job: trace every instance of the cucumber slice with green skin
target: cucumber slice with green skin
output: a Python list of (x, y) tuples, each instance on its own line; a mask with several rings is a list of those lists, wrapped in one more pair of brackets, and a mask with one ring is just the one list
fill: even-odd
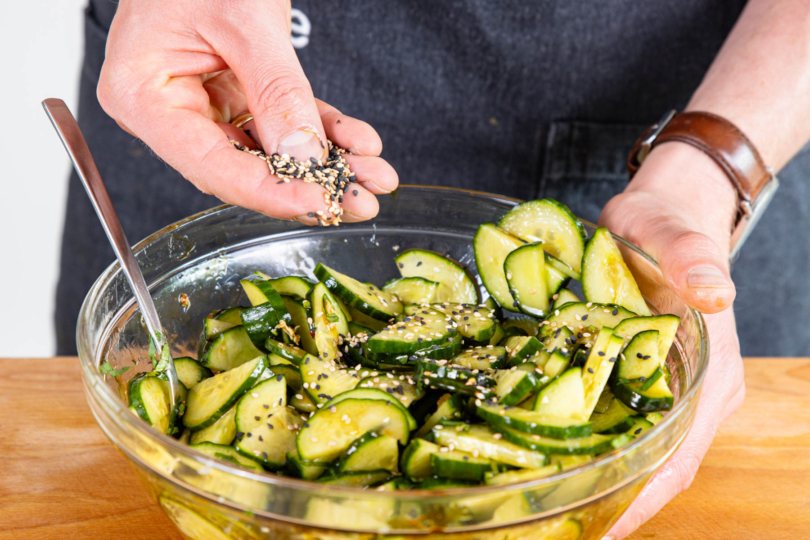
[(279, 278), (271, 278), (265, 274), (261, 273), (257, 271), (256, 274), (268, 281), (279, 294), (289, 297), (300, 303), (304, 301), (310, 289), (314, 286), (313, 282), (306, 278), (298, 276), (287, 276)]
[(545, 252), (545, 264), (550, 267), (558, 273), (564, 275), (567, 281), (569, 279), (574, 279), (578, 281), (581, 279), (581, 274), (573, 270), (569, 265), (557, 258)]
[(509, 370), (498, 370), (495, 376), (496, 383), (495, 392), (498, 397), (498, 403), (505, 406), (514, 406), (521, 402), (540, 387), (541, 383), (542, 373), (537, 372), (538, 367), (532, 363), (526, 363)]
[(582, 285), (585, 298), (591, 302), (619, 305), (638, 315), (647, 316), (651, 314), (634, 278), (624, 261), (621, 253), (607, 228), (599, 227), (586, 245), (582, 261)]
[(184, 425), (193, 432), (203, 429), (213, 424), (233, 406), (255, 383), (267, 367), (267, 360), (263, 355), (228, 371), (223, 372), (202, 381), (196, 385), (189, 391), (186, 403), (186, 410), (183, 420)]
[(585, 245), (586, 236), (584, 226), (571, 212), (567, 206), (552, 199), (542, 199), (523, 203), (515, 207), (502, 217), (497, 226), (512, 235), (529, 242), (543, 242), (544, 248), (548, 253), (569, 265), (575, 272), (579, 273)]
[(501, 307), (510, 311), (519, 312), (518, 306), (510, 291), (504, 270), (504, 263), (509, 254), (525, 244), (525, 242), (509, 234), (490, 223), (480, 225), (473, 240), (473, 246), (478, 272), (484, 285), (489, 293)]
[(296, 450), (287, 454), (287, 463), (288, 467), (293, 474), (298, 477), (307, 480), (314, 480), (318, 478), (327, 470), (328, 466), (320, 463), (314, 463), (302, 461)]
[(299, 367), (303, 387), (315, 403), (325, 403), (339, 395), (355, 388), (360, 381), (359, 377), (354, 373), (343, 368), (335, 361), (307, 355)]
[(356, 322), (350, 320), (349, 325), (349, 331), (352, 336), (358, 336), (364, 334), (369, 337), (377, 332), (370, 328)]
[(308, 393), (302, 390), (290, 396), (289, 404), (299, 412), (308, 414), (313, 413), (318, 409), (317, 405), (314, 400), (310, 397)]
[(436, 425), (442, 421), (451, 421), (461, 419), (463, 415), (463, 409), (464, 405), (461, 396), (452, 394), (445, 394), (438, 400), (436, 411), (426, 418), (421, 426), (414, 435), (416, 437), (426, 437)]
[(505, 485), (524, 482), (544, 478), (560, 472), (561, 468), (558, 464), (554, 464), (535, 469), (523, 469), (510, 471), (499, 473), (487, 473), (484, 480), (486, 485)]
[(506, 360), (506, 349), (501, 346), (487, 345), (489, 346), (480, 346), (466, 350), (452, 359), (452, 364), (461, 366), (468, 369), (475, 370), (480, 370), (497, 369), (505, 366)]
[(570, 278), (565, 274), (552, 265), (547, 263), (546, 266), (546, 286), (547, 292), (551, 298), (552, 297), (569, 284)]
[(167, 433), (169, 426), (171, 399), (165, 381), (146, 373), (142, 373), (130, 380), (128, 387), (129, 407), (140, 418), (162, 433)]
[(398, 474), (399, 468), (398, 464), (399, 456), (398, 441), (391, 437), (370, 432), (353, 441), (337, 464), (336, 469), (337, 473), (354, 472), (365, 472), (383, 470)]
[(652, 412), (654, 413), (649, 413), (645, 415), (645, 419), (649, 422), (654, 425), (663, 420), (664, 416), (659, 412)]
[[(407, 306), (404, 311), (408, 315), (414, 315), (422, 317), (431, 317), (437, 314), (443, 314), (455, 321), (462, 336), (480, 343), (488, 343), (496, 333), (498, 323), (492, 309), (483, 305), (478, 306), (467, 304), (442, 303), (444, 304), (433, 304), (428, 307), (424, 305)], [(407, 315), (403, 320), (407, 319)]]
[(529, 450), (547, 454), (580, 455), (595, 455), (613, 449), (613, 442), (616, 436), (596, 434), (580, 438), (558, 439), (540, 435), (527, 433), (503, 426), (493, 425), (493, 429), (502, 435), (504, 439), (511, 443)]
[(556, 439), (586, 438), (592, 434), (592, 427), (590, 423), (562, 417), (557, 417), (531, 411), (516, 407), (505, 407), (501, 405), (489, 404), (484, 404), (476, 409), (478, 416), (489, 423), (496, 430), (500, 427), (511, 428), (524, 433), (533, 434)]
[(607, 408), (604, 413), (595, 412), (591, 415), (590, 419), (595, 433), (611, 434), (621, 434), (626, 432), (632, 428), (634, 424), (634, 416), (635, 412), (622, 404), (622, 402), (614, 397)]
[(433, 345), (409, 355), (393, 355), (377, 353), (370, 353), (366, 356), (381, 369), (388, 369), (384, 365), (397, 365), (412, 364), (420, 359), (447, 360), (455, 358), (461, 353), (462, 345), (462, 338), (459, 333), (455, 333), (449, 339), (442, 343)]
[(364, 284), (355, 279), (340, 273), (320, 263), (315, 268), (314, 273), (329, 290), (349, 306), (368, 316), (382, 321), (386, 321), (402, 312), (402, 302), (393, 294), (381, 290), (371, 284)]
[(174, 358), (174, 363), (178, 379), (188, 390), (201, 381), (212, 376), (212, 372), (195, 360), (189, 357)]
[(492, 337), (489, 342), (490, 345), (496, 345), (500, 343), (505, 336), (505, 332), (502, 324), (498, 323), (496, 325), (495, 331)]
[(637, 316), (621, 306), (595, 303), (572, 302), (566, 304), (559, 309), (553, 311), (540, 328), (540, 336), (549, 336), (561, 328), (566, 327), (570, 330), (581, 340), (580, 333), (592, 333), (606, 326), (614, 329), (621, 321)]
[(294, 365), (300, 365), (308, 355), (306, 351), (294, 345), (280, 342), (269, 337), (265, 342), (265, 347), (270, 353), (278, 356), (290, 362)]
[(477, 370), (472, 370), (456, 365), (451, 364), (444, 361), (438, 361), (427, 359), (417, 361), (417, 366), (414, 378), (417, 382), (430, 379), (432, 386), (438, 381), (450, 384), (455, 383), (463, 386), (467, 385), (471, 391), (466, 393), (470, 395), (479, 390), (490, 389), (495, 387), (497, 383), (493, 378), (486, 374), (481, 373)]
[(380, 353), (396, 355), (409, 355), (433, 345), (439, 345), (457, 332), (456, 323), (449, 317), (432, 310), (426, 315), (411, 315), (408, 321), (396, 322), (370, 338), (366, 343), (366, 350), (372, 354)]
[(373, 330), (373, 333), (379, 332), (392, 322), (392, 320), (382, 321), (372, 318), (364, 314), (349, 306), (348, 308), (353, 322), (358, 323)]
[(298, 452), (302, 459), (309, 461), (332, 461), (345, 452), (357, 437), (372, 431), (395, 438), (403, 445), (407, 443), (410, 432), (408, 417), (396, 406), (391, 406), (392, 400), (385, 401), (374, 399), (356, 399), (348, 398), (324, 407), (314, 414), (300, 432), (297, 439)]
[(576, 421), (586, 421), (588, 417), (584, 415), (585, 406), (585, 391), (581, 368), (570, 368), (543, 388), (536, 396), (533, 408), (534, 412), (553, 417), (566, 418)]
[(667, 385), (665, 377), (660, 377), (651, 387), (643, 391), (639, 390), (637, 387), (644, 383), (614, 384), (610, 386), (616, 397), (622, 401), (625, 405), (640, 413), (645, 413), (669, 410), (673, 407), (674, 397)]
[(605, 413), (612, 402), (615, 398), (610, 388), (604, 390), (599, 399), (594, 410), (594, 413)]
[(507, 356), (508, 360), (507, 365), (514, 366), (524, 363), (541, 351), (542, 345), (540, 341), (534, 337), (530, 336), (514, 336), (506, 339), (504, 345), (507, 352)]
[(443, 490), (465, 488), (476, 486), (478, 483), (471, 481), (443, 478), (428, 478), (413, 486), (413, 489), (424, 490)]
[(411, 441), (402, 453), (401, 462), (401, 466), (403, 474), (412, 480), (417, 481), (431, 476), (430, 459), (431, 455), (439, 452), (440, 446), (420, 438)]
[(636, 438), (640, 436), (644, 432), (652, 428), (654, 424), (650, 422), (644, 418), (640, 417), (633, 417), (633, 425), (629, 431), (628, 429), (628, 433), (632, 435)]
[(247, 308), (240, 306), (235, 306), (221, 310), (220, 310), (212, 314), (211, 317), (217, 320), (237, 326), (242, 324), (241, 315), (242, 311)]
[[(648, 382), (654, 375), (661, 376), (659, 354), (659, 333), (656, 329), (637, 333), (628, 344), (620, 356), (613, 376), (618, 383)], [(643, 384), (640, 390), (646, 390)]]
[[(261, 424), (246, 432), (237, 431), (236, 438), (234, 445), (237, 451), (261, 462), (263, 466), (272, 470), (277, 470), (285, 466), (288, 454), (295, 451), (297, 435), (305, 420), (292, 407), (277, 407), (267, 410)], [(237, 429), (239, 426), (239, 416), (237, 412)]]
[(200, 358), (200, 364), (208, 368), (223, 371), (231, 370), (263, 354), (253, 343), (243, 326), (236, 326), (220, 334), (213, 340), (207, 343)]
[[(292, 325), (299, 340), (297, 346), (311, 354), (317, 355), (317, 348), (313, 338), (309, 330), (309, 323), (307, 319), (307, 312), (302, 302), (299, 302), (290, 297), (282, 296), (282, 299), (292, 319)], [(295, 342), (294, 338), (292, 341)]]
[(571, 365), (571, 356), (566, 356), (559, 351), (555, 351), (546, 363), (544, 367), (544, 376), (553, 379), (565, 372)]
[(335, 486), (354, 487), (368, 487), (388, 481), (392, 475), (388, 470), (381, 470), (379, 471), (373, 471), (351, 472), (333, 476), (324, 477), (317, 480), (318, 483)]
[(607, 386), (614, 367), (619, 357), (623, 342), (620, 337), (613, 335), (612, 328), (603, 327), (600, 331), (595, 342), (590, 351), (582, 372), (582, 376), (585, 393), (585, 401), (584, 418), (590, 417), (602, 393)]
[[(263, 380), (268, 380), (279, 376), (283, 376), (290, 390), (297, 392), (301, 392), (303, 381), (298, 366), (287, 364), (270, 364), (261, 378)], [(273, 361), (269, 356), (268, 356), (269, 361)], [(280, 360), (277, 356), (276, 358)]]
[(573, 337), (573, 333), (567, 327), (562, 327), (550, 335), (545, 337), (541, 340), (542, 348), (532, 359), (538, 366), (545, 367), (552, 355), (556, 352), (560, 352), (563, 357), (570, 358), (573, 354), (577, 339)]
[(219, 320), (213, 317), (209, 317), (204, 320), (202, 335), (200, 339), (206, 342), (213, 339), (223, 332), (235, 326), (241, 326), (241, 317), (238, 324), (233, 324), (229, 322)]
[(236, 432), (236, 426), (235, 419), (236, 407), (232, 407), (229, 411), (224, 414), (213, 424), (203, 429), (190, 434), (189, 443), (192, 445), (208, 442), (220, 445), (229, 445), (233, 442)]
[(581, 302), (577, 295), (568, 289), (564, 288), (557, 293), (557, 297), (554, 301), (553, 305), (552, 310), (557, 310), (564, 305), (568, 303), (576, 303)]
[(254, 307), (242, 309), (241, 316), (242, 324), (256, 347), (261, 348), (268, 337), (285, 335), (285, 340), (293, 339), (292, 324), (292, 319), (280, 295), (268, 282), (258, 279), (246, 279), (239, 281)]
[(348, 319), (338, 304), (335, 298), (322, 282), (312, 287), (307, 300), (309, 304), (307, 311), (310, 333), (314, 340), (314, 344), (318, 352), (316, 356), (326, 361), (336, 361), (339, 357), (338, 348), (343, 338), (349, 336)]
[(395, 261), (402, 277), (419, 277), (439, 283), (433, 298), (433, 302), (447, 302), (476, 304), (480, 302), (479, 292), (474, 279), (463, 265), (432, 251), (417, 249), (411, 249), (403, 252), (396, 257)]
[(413, 383), (411, 377), (406, 377), (403, 375), (396, 375), (392, 373), (380, 373), (377, 375), (373, 375), (363, 378), (357, 386), (357, 388), (372, 388), (381, 390), (390, 395), (394, 399), (399, 401), (403, 406), (407, 408), (416, 400), (422, 397), (423, 393)]
[(439, 286), (438, 282), (428, 280), (421, 277), (407, 277), (392, 280), (388, 282), (383, 286), (382, 290), (398, 297), (403, 304), (422, 304), (432, 302), (436, 291)]
[(286, 406), (287, 385), (284, 376), (280, 374), (270, 379), (262, 382), (251, 388), (249, 392), (245, 393), (236, 405), (236, 414), (235, 419), (237, 432), (247, 433), (265, 422), (269, 415), (271, 410)]
[(680, 324), (680, 318), (674, 315), (660, 315), (648, 317), (635, 317), (626, 319), (618, 323), (614, 329), (614, 334), (619, 336), (627, 340), (641, 332), (649, 330), (657, 330), (659, 333), (659, 340), (658, 357), (662, 365), (666, 364), (666, 360)]
[(507, 255), (503, 268), (510, 293), (519, 310), (529, 315), (543, 317), (549, 312), (549, 295), (547, 291), (547, 286), (545, 264), (545, 255), (542, 244), (530, 244), (518, 248)]
[(521, 468), (540, 468), (546, 464), (546, 455), (516, 445), (507, 441), (487, 426), (479, 425), (469, 425), (447, 426), (440, 424), (435, 426), (432, 432), (437, 443), (443, 446), (448, 446), (452, 445), (455, 449), (471, 453), (475, 456), (485, 457), (497, 462), (506, 464)]
[(520, 329), (524, 332), (522, 335), (535, 337), (538, 334), (540, 326), (540, 321), (531, 317), (517, 317), (513, 318), (507, 319), (502, 322), (503, 329), (507, 329), (515, 327)]
[(250, 470), (259, 471), (264, 470), (258, 462), (239, 453), (231, 446), (223, 444), (218, 444), (211, 442), (203, 442), (199, 443), (192, 443), (190, 447), (209, 456), (224, 460)]
[(481, 457), (476, 457), (469, 453), (456, 450), (452, 451), (439, 451), (430, 455), (430, 473), (441, 478), (445, 478), (457, 480), (465, 480), (479, 482), (483, 480), (486, 473), (496, 471), (498, 467), (489, 459)]

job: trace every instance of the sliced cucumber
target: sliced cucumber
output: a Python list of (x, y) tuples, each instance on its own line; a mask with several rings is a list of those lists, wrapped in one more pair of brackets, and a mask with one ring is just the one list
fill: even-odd
[(486, 426), (478, 425), (468, 425), (448, 426), (440, 424), (433, 428), (433, 436), (438, 444), (445, 446), (452, 445), (455, 449), (468, 452), (475, 456), (484, 457), (520, 468), (540, 468), (546, 464), (546, 456), (542, 453), (526, 449), (504, 440), (500, 434), (496, 433)]
[(523, 331), (523, 335), (528, 336), (538, 336), (540, 320), (530, 317), (516, 317), (505, 320), (502, 324), (505, 330), (506, 329), (517, 327)]
[(292, 326), (292, 319), (279, 293), (267, 281), (256, 279), (246, 279), (239, 281), (254, 307), (242, 309), (241, 319), (246, 331), (256, 347), (261, 348), (267, 338), (273, 336), (278, 337), (285, 336), (285, 339), (292, 339), (293, 335)]
[(261, 423), (255, 426), (249, 431), (244, 432), (239, 429), (239, 415), (237, 411), (237, 432), (235, 446), (240, 453), (260, 461), (264, 466), (274, 470), (281, 468), (286, 464), (288, 454), (295, 451), (296, 445), (296, 437), (304, 421), (294, 408), (282, 406), (270, 409), (264, 416)]
[(648, 317), (636, 317), (625, 319), (615, 326), (613, 333), (627, 340), (639, 333), (648, 330), (657, 330), (659, 333), (659, 342), (658, 357), (661, 363), (665, 364), (668, 355), (677, 333), (680, 323), (680, 318), (674, 315), (660, 315)]
[(554, 464), (535, 469), (524, 469), (509, 471), (501, 473), (488, 473), (485, 477), (485, 485), (505, 485), (524, 482), (544, 478), (560, 472), (561, 468), (558, 464)]
[(501, 405), (489, 404), (484, 404), (477, 408), (477, 415), (495, 428), (502, 427), (512, 428), (521, 432), (559, 439), (564, 439), (588, 437), (592, 434), (592, 427), (590, 423), (563, 417), (557, 417), (531, 411), (516, 407), (505, 407)]
[(290, 362), (295, 365), (300, 365), (308, 355), (306, 351), (292, 344), (286, 344), (269, 338), (265, 343), (265, 347), (270, 353), (278, 356)]
[(315, 268), (314, 273), (328, 289), (344, 302), (358, 311), (368, 316), (382, 321), (386, 321), (402, 312), (402, 303), (394, 294), (383, 291), (373, 285), (362, 283), (355, 279), (340, 273), (320, 263)]
[(291, 298), (300, 303), (305, 300), (308, 292), (315, 284), (305, 277), (295, 276), (286, 276), (279, 278), (270, 278), (263, 274), (255, 272), (268, 281), (271, 286), (280, 294)]
[(220, 371), (225, 371), (233, 369), (263, 354), (253, 343), (243, 326), (238, 326), (223, 332), (205, 345), (200, 361), (202, 366)]
[(418, 359), (427, 358), (437, 360), (446, 360), (455, 358), (461, 353), (462, 341), (462, 337), (460, 333), (454, 333), (451, 337), (439, 344), (434, 344), (410, 354), (402, 355), (395, 355), (379, 353), (367, 353), (368, 358), (380, 369), (391, 369), (384, 365), (403, 365), (416, 362)]
[(188, 390), (201, 381), (212, 376), (212, 372), (195, 360), (189, 357), (181, 357), (173, 359), (178, 379)]
[(298, 452), (302, 459), (309, 461), (332, 461), (346, 451), (356, 438), (372, 431), (395, 438), (403, 445), (408, 441), (410, 429), (407, 417), (397, 406), (391, 406), (389, 402), (371, 399), (345, 399), (334, 404), (325, 406), (312, 416), (297, 437)]
[(171, 400), (165, 381), (146, 373), (142, 373), (130, 380), (128, 388), (129, 407), (136, 415), (156, 429), (166, 434), (169, 427)]
[(286, 398), (287, 390), (286, 381), (283, 375), (279, 375), (256, 385), (243, 395), (236, 407), (236, 414), (235, 419), (237, 431), (244, 433), (250, 432), (255, 428), (264, 423), (271, 413), (269, 411), (286, 406)]
[(464, 266), (435, 252), (418, 249), (403, 251), (395, 260), (400, 273), (403, 277), (419, 277), (439, 283), (433, 298), (433, 302), (447, 302), (477, 304), (481, 301), (475, 281)]
[(543, 242), (546, 251), (569, 265), (575, 272), (579, 273), (586, 239), (584, 227), (580, 221), (572, 214), (568, 207), (552, 199), (543, 199), (526, 202), (517, 206), (504, 215), (498, 223), (499, 227), (507, 232), (528, 242)]
[(600, 454), (612, 448), (613, 442), (616, 436), (596, 434), (580, 438), (558, 439), (540, 435), (532, 434), (501, 426), (493, 425), (493, 429), (502, 435), (505, 440), (520, 447), (537, 452), (547, 454), (581, 455), (585, 454), (590, 455)]
[(196, 385), (189, 391), (186, 403), (186, 410), (183, 420), (184, 425), (193, 432), (198, 431), (213, 424), (233, 406), (245, 392), (251, 388), (267, 367), (267, 361), (264, 355), (231, 370), (223, 372), (202, 381)]
[(537, 372), (537, 366), (532, 363), (527, 363), (515, 367), (509, 370), (498, 370), (495, 376), (496, 383), (495, 392), (498, 397), (498, 403), (505, 406), (514, 406), (521, 402), (540, 387), (541, 383), (542, 374)]
[(549, 295), (547, 291), (547, 285), (545, 265), (545, 256), (542, 244), (537, 243), (521, 246), (507, 255), (503, 267), (509, 291), (519, 310), (527, 314), (543, 318), (549, 311)]
[(405, 416), (410, 430), (416, 429), (417, 425), (415, 420), (406, 407), (398, 399), (392, 399), (392, 396), (383, 391), (376, 388), (357, 388), (352, 390), (342, 393), (326, 404), (325, 407), (329, 407), (347, 399), (357, 399), (382, 401), (387, 405), (391, 405), (399, 409), (401, 413)]
[(567, 418), (576, 421), (585, 421), (589, 418), (584, 413), (586, 405), (585, 400), (585, 391), (581, 368), (570, 368), (542, 389), (536, 396), (533, 408), (534, 412), (554, 417)]
[(496, 369), (504, 366), (506, 359), (506, 349), (501, 346), (495, 346), (489, 345), (487, 346), (480, 346), (466, 350), (452, 359), (452, 364), (457, 365), (473, 370), (477, 369), (479, 370)]
[(645, 383), (613, 384), (611, 387), (616, 397), (622, 401), (625, 405), (638, 412), (645, 413), (667, 410), (671, 409), (674, 402), (674, 397), (667, 384), (665, 377), (660, 377), (652, 386), (643, 391), (639, 390), (639, 386)]
[(595, 303), (571, 302), (552, 312), (540, 328), (540, 336), (546, 336), (552, 334), (561, 328), (566, 327), (581, 339), (578, 334), (597, 331), (605, 326), (613, 328), (622, 321), (636, 315), (621, 306)]
[(302, 460), (296, 450), (287, 454), (287, 464), (294, 475), (306, 480), (314, 480), (318, 478), (327, 470), (328, 466), (324, 464), (307, 462)]
[(571, 356), (566, 356), (559, 350), (554, 352), (546, 362), (545, 366), (543, 368), (544, 376), (553, 379), (566, 371), (571, 365)]
[(392, 475), (388, 470), (380, 470), (378, 471), (371, 471), (351, 472), (340, 474), (335, 476), (323, 477), (318, 480), (319, 483), (330, 485), (350, 487), (368, 487), (388, 481)]
[(236, 432), (236, 426), (235, 419), (236, 407), (232, 407), (229, 411), (224, 414), (213, 424), (203, 429), (190, 434), (189, 444), (193, 445), (208, 442), (220, 445), (229, 445), (233, 442)]
[(366, 349), (371, 353), (381, 353), (397, 355), (412, 354), (427, 347), (440, 344), (456, 332), (456, 323), (449, 317), (431, 309), (427, 315), (418, 314), (407, 317), (408, 321), (396, 322), (370, 338), (366, 343)]
[(224, 460), (250, 470), (263, 471), (261, 465), (256, 461), (243, 455), (238, 453), (232, 446), (210, 442), (201, 442), (199, 443), (192, 443), (190, 447), (209, 456)]
[(462, 336), (471, 340), (481, 343), (489, 343), (497, 328), (497, 321), (492, 310), (484, 305), (475, 306), (466, 304), (445, 303), (443, 304), (432, 304), (430, 310), (439, 312), (451, 318), (457, 323), (458, 330)]
[(373, 388), (381, 390), (387, 393), (394, 399), (398, 400), (403, 406), (407, 408), (416, 400), (422, 397), (423, 394), (409, 378), (404, 375), (396, 375), (392, 373), (380, 373), (362, 379), (357, 387), (360, 388)]
[(494, 379), (475, 370), (470, 370), (462, 367), (449, 364), (444, 361), (437, 361), (426, 359), (417, 361), (417, 367), (414, 377), (418, 386), (425, 385), (434, 388), (477, 397), (479, 399), (487, 399), (495, 395), (493, 389), (497, 384)]
[(634, 417), (633, 421), (633, 425), (629, 431), (628, 429), (628, 433), (632, 435), (636, 438), (640, 436), (644, 432), (652, 428), (654, 424), (650, 422), (644, 418), (640, 417)]
[(439, 286), (438, 282), (428, 280), (421, 277), (406, 277), (392, 280), (387, 283), (383, 286), (382, 290), (398, 297), (403, 304), (428, 304), (432, 302), (436, 291)]
[(414, 435), (416, 437), (423, 437), (428, 435), (435, 425), (442, 421), (448, 420), (450, 421), (460, 419), (463, 414), (463, 404), (461, 396), (452, 394), (444, 394), (438, 399), (436, 411), (424, 420), (423, 424)]
[[(299, 339), (297, 343), (300, 348), (311, 354), (317, 355), (317, 348), (309, 328), (310, 326), (307, 317), (307, 313), (303, 303), (287, 296), (282, 296), (282, 299), (291, 317), (293, 328)], [(267, 348), (266, 342), (264, 347)]]
[(593, 412), (600, 397), (607, 384), (620, 353), (623, 342), (620, 337), (613, 335), (612, 328), (603, 327), (600, 331), (595, 342), (590, 351), (582, 372), (582, 376), (585, 393), (585, 401), (584, 418), (589, 418)]
[(468, 480), (478, 482), (482, 481), (486, 473), (496, 471), (497, 467), (494, 462), (487, 458), (481, 457), (477, 457), (469, 453), (457, 450), (451, 451), (441, 451), (430, 454), (430, 473), (441, 478), (461, 480)]
[(614, 375), (619, 383), (631, 383), (638, 382), (643, 383), (651, 379), (656, 372), (661, 376), (659, 354), (659, 332), (655, 330), (641, 331), (633, 337), (619, 357)]
[(267, 369), (260, 380), (266, 380), (274, 377), (283, 376), (290, 390), (296, 392), (301, 392), (303, 381), (298, 367), (292, 364), (282, 363), (276, 363), (282, 360), (280, 357), (273, 355), (268, 355), (268, 361), (273, 363), (269, 364)]
[(574, 338), (571, 330), (566, 327), (563, 327), (558, 329), (550, 335), (543, 338), (541, 342), (542, 346), (541, 350), (533, 357), (533, 361), (538, 365), (545, 368), (546, 365), (551, 357), (555, 352), (559, 352), (563, 357), (570, 358), (573, 354), (576, 343), (576, 338)]
[(344, 369), (334, 360), (327, 360), (317, 357), (307, 355), (299, 367), (300, 372), (303, 383), (303, 387), (315, 403), (325, 403), (337, 396), (356, 387), (361, 380), (354, 372)]
[(557, 269), (557, 267), (547, 262), (553, 258), (546, 253), (546, 264), (545, 268), (547, 293), (552, 297), (559, 292), (562, 288), (567, 286), (570, 280), (569, 276)]
[(233, 324), (229, 322), (218, 320), (212, 316), (205, 319), (203, 325), (203, 331), (200, 339), (204, 342), (210, 341), (226, 330), (242, 324), (241, 321), (237, 324)]
[(237, 326), (242, 324), (241, 313), (246, 308), (239, 306), (231, 307), (217, 312), (211, 317), (219, 321)]
[(363, 335), (369, 337), (377, 332), (370, 328), (356, 322), (350, 320), (349, 325), (349, 331), (352, 336), (357, 337)]
[(440, 448), (438, 445), (420, 438), (411, 441), (402, 453), (401, 466), (403, 474), (409, 478), (416, 481), (427, 477), (431, 475), (430, 460), (431, 455), (439, 452)]
[(582, 282), (584, 297), (591, 302), (619, 305), (636, 314), (646, 316), (651, 314), (634, 278), (624, 261), (621, 253), (608, 230), (601, 226), (596, 231), (586, 246), (582, 261)]
[[(555, 257), (546, 252), (545, 257), (545, 264), (556, 272), (565, 276), (565, 280), (574, 279), (578, 281), (581, 279), (580, 273), (573, 270), (570, 265)], [(559, 292), (559, 288), (558, 290), (554, 292)]]
[(539, 352), (542, 348), (541, 342), (534, 337), (528, 336), (513, 336), (505, 340), (504, 345), (507, 352), (508, 366), (515, 366), (527, 361)]
[(299, 412), (310, 414), (315, 412), (318, 408), (316, 403), (307, 392), (303, 390), (290, 396), (289, 404)]
[(370, 432), (353, 441), (337, 464), (336, 470), (340, 473), (385, 470), (395, 474), (399, 471), (398, 463), (399, 459), (398, 441), (390, 436)]
[(473, 246), (478, 272), (484, 285), (489, 293), (498, 303), (502, 308), (512, 311), (520, 311), (516, 302), (510, 291), (506, 278), (504, 267), (505, 260), (510, 253), (526, 243), (500, 229), (490, 222), (479, 226), (473, 241)]
[(349, 306), (349, 312), (353, 321), (373, 330), (375, 333), (385, 328), (392, 320), (385, 321), (381, 321), (368, 316)]
[(633, 416), (635, 412), (627, 407), (618, 399), (614, 397), (611, 401), (604, 413), (594, 412), (590, 418), (595, 433), (612, 434), (621, 434), (627, 432), (634, 424)]
[(564, 288), (559, 291), (556, 295), (558, 297), (554, 300), (554, 304), (552, 309), (557, 310), (562, 306), (568, 303), (572, 303), (581, 302), (577, 295), (568, 289)]
[(307, 310), (308, 319), (315, 346), (318, 352), (318, 357), (324, 361), (335, 362), (340, 356), (338, 348), (344, 338), (349, 336), (348, 319), (335, 298), (323, 283), (319, 283), (312, 288), (308, 297), (309, 306)]

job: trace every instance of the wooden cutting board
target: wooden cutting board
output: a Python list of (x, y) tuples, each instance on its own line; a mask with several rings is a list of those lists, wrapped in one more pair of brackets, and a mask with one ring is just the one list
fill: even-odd
[[(0, 540), (56, 539), (179, 540), (180, 536), (155, 504), (124, 459), (97, 426), (86, 403), (77, 358), (52, 358), (48, 359), (0, 359)], [(721, 428), (691, 488), (677, 498), (630, 539), (703, 540), (773, 540), (810, 538), (810, 359), (746, 359), (747, 398), (745, 404)]]

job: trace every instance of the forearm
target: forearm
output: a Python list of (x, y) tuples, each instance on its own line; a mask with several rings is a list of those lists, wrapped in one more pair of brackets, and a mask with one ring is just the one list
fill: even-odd
[(806, 0), (750, 0), (705, 77), (686, 109), (711, 112), (726, 118), (739, 127), (752, 141), (768, 165), (779, 171), (810, 138), (810, 3)]

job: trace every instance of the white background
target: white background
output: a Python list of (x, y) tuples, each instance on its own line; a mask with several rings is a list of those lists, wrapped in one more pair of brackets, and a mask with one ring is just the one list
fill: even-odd
[(0, 187), (0, 336), (0, 357), (52, 356), (55, 351), (53, 320), (54, 301), (69, 163), (62, 147), (39, 103), (47, 97), (61, 97), (76, 113), (80, 64), (83, 46), (83, 10), (86, 0), (3, 0), (0, 21), (0, 48), (3, 52), (3, 65), (0, 74), (0, 110), (3, 114), (0, 132)]

